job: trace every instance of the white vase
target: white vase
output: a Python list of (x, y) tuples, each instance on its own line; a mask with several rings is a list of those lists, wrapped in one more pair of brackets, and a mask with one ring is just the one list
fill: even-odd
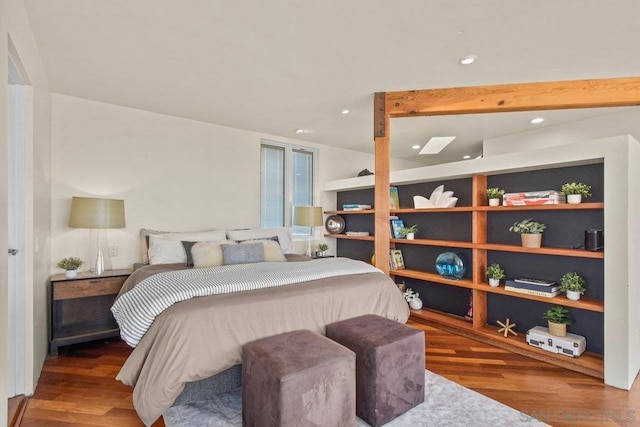
[(566, 295), (567, 299), (574, 301), (578, 301), (580, 299), (581, 293), (576, 291), (566, 291)]
[(500, 205), (500, 199), (498, 198), (491, 198), (493, 199), (489, 199), (489, 206), (495, 207)]
[(489, 278), (488, 281), (490, 286), (494, 287), (498, 287), (500, 283), (500, 281), (499, 279)]
[(409, 305), (412, 309), (417, 310), (421, 309), (423, 305), (423, 303), (421, 299), (419, 298), (415, 298), (409, 301)]
[(406, 235), (406, 239), (409, 240), (414, 240), (415, 236), (415, 233), (407, 233)]
[(566, 199), (567, 203), (572, 204), (580, 204), (581, 202), (582, 195), (580, 194), (569, 194), (571, 195), (567, 195)]
[(65, 273), (66, 278), (71, 279), (75, 278), (77, 275), (78, 271), (76, 270), (66, 270)]

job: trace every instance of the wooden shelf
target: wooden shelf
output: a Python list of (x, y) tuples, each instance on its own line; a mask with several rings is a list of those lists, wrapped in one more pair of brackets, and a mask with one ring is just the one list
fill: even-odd
[(445, 213), (466, 212), (470, 212), (476, 210), (476, 208), (469, 206), (460, 206), (462, 207), (442, 208), (418, 208), (420, 209), (412, 208), (407, 208), (391, 209), (390, 212), (391, 214), (414, 213)]
[(479, 243), (474, 245), (475, 248), (480, 249), (509, 252), (517, 252), (531, 254), (562, 256), (587, 258), (604, 259), (604, 251), (587, 251), (583, 249), (576, 249), (552, 247), (531, 248), (518, 245), (511, 245), (491, 243)]
[(329, 238), (355, 240), (374, 241), (374, 236), (351, 236), (344, 234), (324, 234), (324, 237)]
[(551, 364), (599, 378), (604, 378), (604, 361), (601, 355), (591, 352), (586, 352), (576, 358), (553, 353), (531, 346), (526, 341), (526, 332), (518, 332), (518, 337), (511, 335), (505, 338), (502, 334), (497, 332), (498, 327), (487, 325), (477, 328), (473, 328), (472, 323), (467, 321), (463, 318), (428, 309), (416, 310), (410, 309), (411, 319), (415, 321), (434, 325), (445, 330), (474, 339), (526, 356), (535, 358)]
[(547, 205), (527, 206), (499, 206), (495, 207), (485, 206), (479, 206), (473, 209), (480, 211), (526, 211), (549, 210), (595, 210), (604, 209), (604, 203), (600, 202), (594, 203), (566, 204)]
[(390, 241), (393, 243), (407, 244), (412, 245), (437, 246), (445, 247), (464, 248), (473, 248), (477, 246), (477, 245), (470, 242), (464, 241), (439, 240), (421, 239), (407, 240), (409, 239), (391, 239)]
[(480, 284), (473, 288), (491, 293), (505, 295), (510, 297), (527, 299), (537, 301), (558, 305), (602, 313), (604, 312), (604, 301), (594, 299), (581, 297), (579, 301), (573, 301), (566, 298), (566, 296), (561, 294), (551, 298), (544, 297), (519, 293), (506, 290), (502, 286), (496, 287), (492, 287), (487, 284)]
[(389, 274), (399, 277), (403, 277), (417, 279), (442, 284), (471, 289), (477, 289), (480, 285), (474, 285), (472, 281), (468, 279), (461, 279), (459, 280), (446, 278), (438, 274), (406, 269), (402, 269), (398, 270), (391, 270)]

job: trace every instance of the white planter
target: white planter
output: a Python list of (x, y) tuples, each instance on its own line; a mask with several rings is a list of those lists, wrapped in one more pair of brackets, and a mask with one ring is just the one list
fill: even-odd
[(491, 198), (493, 199), (489, 199), (489, 206), (495, 207), (500, 205), (500, 199), (498, 198)]
[(78, 271), (76, 270), (66, 270), (65, 273), (66, 278), (71, 279), (75, 278), (77, 275)]
[(494, 287), (498, 287), (500, 283), (500, 281), (499, 279), (489, 278), (488, 281), (490, 286)]
[(410, 299), (409, 304), (410, 308), (417, 310), (421, 309), (423, 305), (423, 303), (421, 299), (419, 298), (415, 298), (411, 300)]
[(581, 293), (576, 291), (566, 291), (566, 295), (567, 299), (574, 301), (578, 301), (580, 299)]
[(581, 202), (582, 195), (580, 194), (570, 194), (572, 195), (567, 195), (566, 198), (567, 203), (572, 204), (580, 204)]
[(406, 235), (406, 239), (409, 240), (414, 240), (415, 236), (415, 233), (407, 233)]

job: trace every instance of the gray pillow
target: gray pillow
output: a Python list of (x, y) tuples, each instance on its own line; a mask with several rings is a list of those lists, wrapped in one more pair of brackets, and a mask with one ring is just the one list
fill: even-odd
[(221, 247), (223, 255), (223, 261), (224, 265), (265, 262), (264, 244), (260, 243), (256, 243), (254, 244), (244, 244), (240, 245), (228, 244), (222, 244)]

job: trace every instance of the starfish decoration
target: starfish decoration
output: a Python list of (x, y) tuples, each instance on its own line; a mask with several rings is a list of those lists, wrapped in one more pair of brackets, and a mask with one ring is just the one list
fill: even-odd
[(498, 330), (499, 333), (503, 332), (505, 339), (508, 335), (508, 333), (511, 333), (515, 336), (519, 335), (514, 331), (512, 330), (516, 325), (516, 323), (510, 323), (510, 319), (508, 318), (507, 318), (505, 323), (498, 321), (496, 322), (501, 326), (503, 327)]

